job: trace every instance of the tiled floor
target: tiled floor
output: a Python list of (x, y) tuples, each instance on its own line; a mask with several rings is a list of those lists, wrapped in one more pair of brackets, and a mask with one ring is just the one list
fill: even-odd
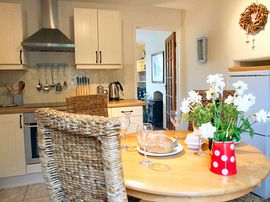
[(5, 189), (1, 189), (0, 192), (0, 201), (3, 202), (50, 202), (45, 184), (41, 183), (43, 184), (37, 184), (24, 186), (13, 188)]
[[(0, 190), (0, 202), (50, 202), (47, 192), (46, 187), (44, 183), (40, 183), (42, 184), (37, 184), (18, 187), (15, 188), (3, 189)], [(248, 195), (242, 197), (238, 199), (233, 200), (230, 202), (270, 202), (270, 200), (266, 200), (252, 194), (248, 194)], [(130, 202), (137, 201), (139, 201), (136, 199), (131, 197), (129, 200)]]

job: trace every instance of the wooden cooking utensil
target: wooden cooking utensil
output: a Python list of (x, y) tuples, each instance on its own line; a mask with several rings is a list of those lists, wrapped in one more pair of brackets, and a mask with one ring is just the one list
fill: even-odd
[(19, 94), (22, 94), (23, 89), (24, 91), (25, 86), (25, 82), (21, 81), (20, 80), (18, 84)]

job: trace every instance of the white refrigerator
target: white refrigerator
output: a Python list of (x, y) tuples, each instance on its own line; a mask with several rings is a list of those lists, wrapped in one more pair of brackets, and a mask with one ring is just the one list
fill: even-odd
[[(266, 111), (270, 111), (270, 70), (264, 70), (258, 71), (248, 71), (234, 72), (230, 72), (227, 78), (227, 85), (228, 89), (234, 89), (232, 84), (240, 80), (241, 80), (248, 84), (248, 88), (247, 92), (253, 94), (256, 98), (256, 103), (251, 107), (247, 113), (247, 115), (257, 112), (261, 109), (265, 109)], [(265, 123), (255, 123), (253, 128), (255, 133), (253, 138), (246, 134), (241, 134), (241, 141), (244, 141), (251, 145), (255, 146), (259, 149), (270, 159), (270, 122)], [(263, 182), (260, 187), (259, 187), (252, 192), (266, 199), (270, 197), (270, 176), (268, 176)]]

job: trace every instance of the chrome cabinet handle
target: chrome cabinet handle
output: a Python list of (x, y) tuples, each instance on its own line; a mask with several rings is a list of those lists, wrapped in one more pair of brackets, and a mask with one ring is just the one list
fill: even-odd
[(98, 51), (96, 51), (96, 63), (98, 63)]
[(22, 50), (20, 50), (20, 56), (19, 54), (20, 60), (20, 64), (22, 64), (23, 63), (22, 58)]
[(102, 63), (102, 55), (101, 51), (99, 51), (100, 55), (99, 53), (100, 57), (99, 60), (100, 58), (100, 63)]
[(134, 110), (131, 110), (127, 111), (121, 111), (121, 113), (123, 113), (125, 115), (130, 115), (133, 111)]
[(20, 113), (20, 121), (19, 119), (20, 125), (20, 129), (22, 129), (22, 115)]

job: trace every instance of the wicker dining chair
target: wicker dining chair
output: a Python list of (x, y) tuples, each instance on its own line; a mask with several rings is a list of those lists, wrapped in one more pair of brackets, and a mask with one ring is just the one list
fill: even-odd
[[(196, 92), (201, 96), (202, 96), (202, 97), (201, 101), (203, 106), (206, 106), (208, 104), (212, 102), (212, 101), (207, 99), (206, 96), (206, 90), (193, 90)], [(224, 90), (223, 93), (222, 101), (224, 101), (229, 95), (233, 96), (235, 92), (235, 90)], [(188, 129), (189, 131), (193, 131), (193, 129), (192, 122), (189, 122), (188, 125)]]
[(71, 113), (82, 114), (92, 115), (108, 117), (107, 98), (107, 96), (102, 94), (94, 94), (92, 95), (86, 95), (67, 97), (66, 99), (67, 107), (67, 111)]
[(123, 173), (121, 163), (119, 130), (120, 126), (117, 119), (86, 115), (82, 115), (63, 112), (47, 108), (43, 108), (36, 111), (37, 122), (38, 126), (38, 141), (42, 168), (51, 201), (84, 201), (101, 202), (106, 201), (113, 202), (128, 201), (123, 178)]

